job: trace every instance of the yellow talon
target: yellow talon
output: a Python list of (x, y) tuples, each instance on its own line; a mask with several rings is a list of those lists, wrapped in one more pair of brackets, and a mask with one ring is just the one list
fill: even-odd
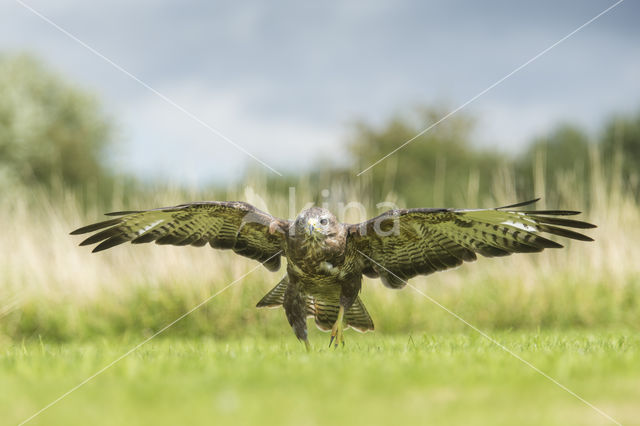
[(343, 321), (344, 313), (344, 307), (340, 306), (337, 319), (332, 328), (331, 336), (329, 348), (335, 339), (334, 349), (340, 344), (344, 345)]

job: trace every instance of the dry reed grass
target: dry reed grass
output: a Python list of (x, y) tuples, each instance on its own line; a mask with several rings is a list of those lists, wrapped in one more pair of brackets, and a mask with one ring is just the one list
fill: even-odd
[[(232, 254), (204, 248), (126, 245), (95, 255), (78, 246), (79, 238), (68, 235), (73, 228), (100, 219), (100, 212), (80, 207), (87, 203), (72, 193), (18, 190), (4, 194), (0, 214), (3, 236), (0, 242), (0, 334), (13, 338), (40, 336), (56, 339), (67, 339), (117, 333), (148, 333), (159, 328), (255, 266), (254, 262)], [(595, 243), (568, 243), (566, 248), (533, 255), (519, 255), (498, 259), (483, 259), (452, 271), (414, 279), (412, 283), (473, 323), (486, 328), (597, 326), (637, 326), (640, 322), (640, 211), (635, 194), (624, 186), (618, 171), (607, 176), (596, 152), (592, 157), (591, 182), (580, 182), (573, 173), (560, 174), (556, 182), (543, 182), (543, 164), (535, 168), (536, 195), (544, 197), (540, 207), (585, 210), (580, 218), (599, 225), (591, 234)], [(254, 310), (254, 304), (281, 276), (260, 268), (210, 304), (193, 313), (174, 333), (227, 335), (252, 329), (258, 333), (277, 334), (288, 332), (283, 314)], [(401, 292), (389, 291), (376, 281), (365, 280), (363, 294), (379, 330), (384, 332), (427, 331), (463, 328), (462, 324), (410, 289)], [(230, 188), (225, 199), (244, 199), (281, 216), (290, 216), (289, 194), (269, 194), (260, 176), (249, 179), (246, 188)], [(487, 207), (518, 202), (512, 170), (496, 170), (492, 199), (479, 199), (475, 182), (471, 179), (459, 204), (474, 207)], [(367, 178), (349, 184), (324, 182), (331, 195), (325, 198), (330, 207), (356, 200), (368, 207), (369, 217), (380, 212), (367, 194)], [(197, 199), (199, 194), (173, 188), (154, 193), (134, 205), (123, 206), (120, 197), (113, 200), (114, 208), (149, 208)], [(296, 187), (297, 210), (307, 201), (319, 198), (303, 177)], [(390, 189), (387, 199), (403, 206), (401, 198)], [(549, 195), (559, 204), (545, 205), (545, 197)], [(354, 220), (355, 210), (350, 210), (346, 220)]]

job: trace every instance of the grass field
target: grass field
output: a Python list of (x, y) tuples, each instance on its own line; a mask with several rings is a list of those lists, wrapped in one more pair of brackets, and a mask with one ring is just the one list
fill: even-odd
[[(282, 311), (256, 310), (255, 303), (282, 277), (232, 253), (202, 248), (124, 245), (94, 256), (68, 232), (102, 217), (93, 202), (72, 193), (22, 192), (4, 193), (0, 209), (0, 415), (0, 426), (20, 423), (82, 381), (246, 273), (246, 277), (28, 423), (41, 425), (108, 424), (284, 424), (307, 425), (330, 424), (557, 424), (598, 425), (612, 422), (409, 287), (402, 291), (387, 290), (376, 280), (365, 280), (361, 295), (376, 324), (376, 332), (362, 335), (347, 331), (345, 348), (327, 350), (328, 336), (312, 328), (313, 352), (307, 354), (293, 336)], [(458, 269), (410, 280), (412, 285), (491, 336), (623, 424), (640, 424), (640, 225), (640, 208), (635, 192), (624, 189), (619, 177), (598, 175), (582, 187), (570, 176), (553, 183), (555, 203), (535, 207), (585, 210), (580, 218), (599, 225), (588, 233), (596, 242), (567, 244), (564, 249), (496, 259), (482, 259)], [(162, 206), (211, 197), (177, 191), (158, 191), (131, 205), (116, 197), (112, 210)], [(265, 191), (257, 180), (249, 190), (231, 192), (218, 198), (247, 200), (282, 216), (287, 216), (286, 196), (268, 193), (262, 201), (251, 196)], [(482, 208), (520, 201), (504, 178), (496, 186), (494, 199), (465, 204)], [(345, 197), (373, 205), (352, 187)], [(312, 197), (312, 189), (299, 187), (300, 203)], [(542, 182), (536, 195), (546, 195)]]
[[(472, 330), (468, 333), (395, 335), (347, 333), (347, 346), (336, 350), (325, 348), (327, 334), (313, 333), (314, 349), (310, 354), (290, 336), (269, 339), (251, 338), (233, 340), (161, 338), (154, 339), (32, 420), (32, 425), (93, 425), (248, 424), (317, 425), (367, 424), (554, 425), (601, 425), (614, 423)], [(494, 338), (626, 426), (640, 423), (640, 338), (634, 331), (592, 331), (564, 330), (560, 332), (495, 332)], [(4, 347), (0, 360), (0, 409), (3, 425), (19, 423), (135, 345), (136, 341), (106, 339), (80, 343), (13, 343)]]

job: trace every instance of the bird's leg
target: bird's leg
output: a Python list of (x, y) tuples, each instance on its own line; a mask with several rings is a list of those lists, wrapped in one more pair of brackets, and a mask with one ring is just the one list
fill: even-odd
[(310, 352), (312, 348), (311, 347), (310, 343), (309, 343), (308, 339), (304, 339), (306, 340), (303, 340), (303, 342), (305, 346), (307, 352)]
[(344, 306), (341, 304), (339, 308), (338, 316), (336, 321), (333, 326), (331, 336), (329, 347), (335, 341), (334, 347), (337, 347), (341, 342), (344, 346), (343, 327), (343, 319), (345, 311)]

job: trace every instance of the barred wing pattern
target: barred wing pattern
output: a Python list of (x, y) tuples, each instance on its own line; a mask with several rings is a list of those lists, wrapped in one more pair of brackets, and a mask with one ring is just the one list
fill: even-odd
[(161, 244), (203, 246), (208, 243), (213, 248), (230, 249), (239, 254), (264, 263), (268, 269), (274, 271), (280, 268), (280, 257), (278, 253), (284, 249), (284, 234), (282, 230), (288, 228), (288, 221), (276, 218), (244, 202), (197, 202), (149, 210), (108, 213), (109, 216), (117, 216), (117, 218), (86, 226), (75, 230), (70, 234), (81, 234), (99, 231), (83, 241), (79, 245), (89, 245), (99, 243), (92, 252), (98, 252), (129, 241), (134, 244), (154, 242)]
[(392, 288), (403, 288), (407, 280), (417, 275), (425, 275), (461, 265), (464, 261), (475, 261), (477, 253), (487, 257), (502, 256), (524, 252), (539, 252), (546, 248), (562, 248), (560, 244), (542, 236), (543, 233), (584, 241), (594, 241), (589, 237), (566, 228), (595, 228), (593, 224), (559, 217), (580, 214), (576, 211), (554, 210), (510, 210), (538, 201), (533, 200), (508, 206), (491, 209), (467, 210), (445, 209), (424, 209), (392, 210), (361, 224), (349, 225), (349, 244), (354, 244), (364, 266), (363, 273), (370, 277), (379, 277), (386, 286)]

